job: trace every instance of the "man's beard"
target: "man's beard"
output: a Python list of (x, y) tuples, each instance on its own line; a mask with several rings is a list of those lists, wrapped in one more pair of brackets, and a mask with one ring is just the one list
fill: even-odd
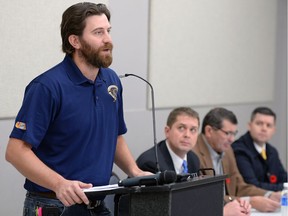
[[(106, 68), (110, 66), (112, 62), (113, 59), (112, 54), (113, 44), (111, 43), (106, 43), (104, 46), (97, 49), (94, 48), (84, 40), (82, 39), (80, 39), (82, 47), (82, 48), (80, 51), (82, 56), (87, 63), (97, 68), (103, 67)], [(109, 49), (111, 53), (109, 54), (101, 55), (101, 51), (105, 50), (108, 49)]]

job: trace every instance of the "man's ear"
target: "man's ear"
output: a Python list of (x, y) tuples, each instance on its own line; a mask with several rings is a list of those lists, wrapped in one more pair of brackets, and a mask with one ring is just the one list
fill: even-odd
[(75, 35), (70, 35), (68, 38), (68, 40), (71, 45), (72, 46), (76, 49), (79, 49), (80, 48), (79, 37)]
[(213, 129), (210, 125), (206, 125), (204, 129), (205, 135), (205, 136), (210, 137), (211, 135), (211, 133)]
[[(166, 135), (167, 135), (167, 134), (169, 131), (170, 130), (169, 126), (166, 125), (164, 129), (165, 136)], [(167, 136), (166, 136), (166, 137), (167, 137)]]

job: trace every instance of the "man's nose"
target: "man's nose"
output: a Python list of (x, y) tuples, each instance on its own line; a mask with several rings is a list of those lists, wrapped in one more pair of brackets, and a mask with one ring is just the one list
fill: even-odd
[(103, 35), (103, 40), (105, 43), (110, 42), (111, 43), (112, 42), (112, 38), (109, 32), (105, 32), (104, 37)]
[(191, 133), (189, 129), (186, 129), (184, 132), (184, 136), (186, 137), (190, 137), (190, 133)]

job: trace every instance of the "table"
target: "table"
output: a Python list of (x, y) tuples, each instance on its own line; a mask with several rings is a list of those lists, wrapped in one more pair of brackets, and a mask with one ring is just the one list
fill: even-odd
[(254, 209), (252, 209), (251, 214), (251, 216), (281, 216), (281, 213), (279, 208), (276, 212), (271, 212), (267, 213), (259, 212)]

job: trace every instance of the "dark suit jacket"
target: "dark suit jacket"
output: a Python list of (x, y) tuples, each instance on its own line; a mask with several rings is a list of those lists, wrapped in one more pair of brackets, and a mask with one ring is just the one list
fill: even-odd
[[(158, 172), (157, 171), (156, 165), (155, 148), (153, 147), (146, 151), (141, 154), (136, 161), (137, 164), (140, 169), (154, 173)], [(166, 170), (170, 170), (175, 171), (173, 162), (165, 142), (165, 140), (164, 140), (157, 144), (157, 150), (159, 161), (160, 171), (163, 172)], [(190, 173), (195, 173), (199, 170), (199, 166), (200, 166), (199, 160), (195, 153), (191, 151), (187, 153), (187, 157), (188, 171)], [(119, 215), (123, 216), (130, 215), (129, 204), (130, 201), (128, 196), (126, 195), (122, 195), (120, 200), (119, 209)]]
[[(225, 182), (226, 190), (226, 194), (233, 197), (234, 196), (240, 197), (245, 196), (256, 196), (258, 195), (263, 196), (267, 191), (250, 184), (246, 184), (238, 170), (234, 154), (231, 146), (225, 153), (222, 159), (223, 173), (229, 175)], [(197, 155), (200, 161), (200, 168), (213, 168), (213, 165), (210, 153), (203, 139), (202, 134), (200, 134), (197, 139), (197, 143), (193, 149), (193, 150)], [(228, 197), (226, 196), (224, 201), (228, 201)]]
[[(136, 161), (136, 162), (140, 169), (144, 170), (145, 171), (149, 171), (153, 173), (157, 173), (156, 163), (155, 150), (154, 146), (141, 154)], [(166, 170), (171, 170), (175, 171), (174, 165), (170, 154), (166, 145), (165, 140), (164, 140), (157, 144), (157, 149), (159, 161), (160, 171), (162, 172)], [(187, 154), (188, 173), (195, 173), (199, 170), (199, 166), (200, 166), (199, 160), (195, 153), (194, 154), (191, 150)]]
[[(284, 168), (279, 158), (278, 152), (273, 146), (266, 142), (266, 150), (267, 160), (263, 159), (254, 146), (252, 138), (249, 132), (245, 134), (232, 144), (232, 148), (233, 148), (239, 170), (243, 177), (246, 182), (268, 190), (278, 191), (283, 189), (283, 183), (287, 181), (287, 173)], [(277, 182), (273, 183), (273, 178), (275, 181), (275, 175), (277, 178)], [(270, 182), (270, 178), (272, 178), (272, 183)]]

